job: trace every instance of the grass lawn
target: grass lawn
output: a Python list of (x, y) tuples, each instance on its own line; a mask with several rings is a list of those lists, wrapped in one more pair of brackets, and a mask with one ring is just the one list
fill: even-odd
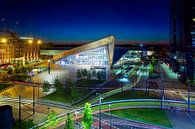
[(111, 96), (107, 98), (104, 98), (104, 101), (110, 101), (117, 100), (132, 99), (140, 99), (138, 98), (145, 99), (157, 99), (159, 95), (154, 93), (150, 93), (148, 94), (144, 92), (146, 91), (131, 91), (133, 90), (129, 91), (130, 90), (122, 92), (121, 92), (117, 94)]
[(84, 79), (80, 79), (82, 80), (78, 80), (76, 84), (78, 86), (88, 86), (95, 85), (99, 85), (105, 82), (105, 80), (94, 80)]
[(20, 128), (19, 125), (19, 121), (17, 120), (16, 119), (15, 124), (13, 128), (13, 129), (27, 129), (32, 127), (35, 126), (35, 125), (32, 120), (28, 120), (26, 121), (22, 120), (21, 123), (22, 127)]
[(2, 90), (6, 88), (12, 84), (0, 83), (0, 90)]
[(72, 98), (70, 94), (67, 94), (65, 90), (61, 91), (56, 91), (48, 95), (43, 97), (43, 99), (46, 99), (58, 102), (68, 103), (72, 103), (70, 102), (78, 100), (80, 99), (91, 92), (90, 90), (83, 89), (79, 89), (76, 94), (74, 98)]
[(134, 120), (143, 122), (151, 124), (163, 126), (168, 127), (172, 127), (172, 126), (164, 110), (156, 109), (125, 109), (123, 110), (111, 111), (111, 114), (125, 118), (132, 120)]

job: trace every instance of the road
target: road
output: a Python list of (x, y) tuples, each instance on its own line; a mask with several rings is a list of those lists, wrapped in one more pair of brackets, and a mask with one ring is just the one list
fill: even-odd
[[(132, 108), (160, 108), (160, 103), (158, 99), (130, 99), (128, 100), (122, 100), (106, 102), (103, 102), (102, 105), (107, 105), (107, 106), (102, 107), (102, 112), (108, 112), (109, 109), (108, 108), (109, 106), (108, 105), (111, 104), (112, 106), (111, 111), (114, 110), (118, 110)], [(184, 101), (168, 100), (164, 100), (164, 103), (174, 104), (174, 109), (173, 109), (168, 105), (167, 104), (162, 106), (162, 108), (167, 110), (182, 111), (186, 111), (186, 108), (183, 108), (181, 104), (186, 104), (186, 102)], [(58, 118), (60, 118), (61, 122), (58, 123), (57, 127), (61, 127), (64, 126), (67, 113), (67, 112), (59, 115)], [(83, 117), (83, 111), (84, 107), (77, 109), (75, 109), (69, 112), (70, 113), (79, 112), (78, 115), (79, 116), (75, 119), (79, 119)], [(93, 114), (97, 114), (99, 113), (99, 109), (97, 108), (94, 109), (94, 107), (98, 107), (99, 105), (100, 104), (95, 104), (90, 107), (93, 107)], [(39, 126), (43, 126), (44, 125), (46, 121), (45, 121), (41, 123), (40, 122)], [(132, 102), (132, 105), (130, 105), (126, 102)], [(151, 105), (150, 103), (146, 104), (145, 102), (151, 102)], [(194, 105), (195, 105), (195, 102), (190, 103)], [(195, 111), (194, 109), (191, 109), (191, 111)], [(139, 102), (140, 104), (137, 103)], [(118, 104), (119, 103), (121, 104)], [(138, 104), (135, 104), (136, 103)], [(115, 105), (116, 104), (118, 105)]]
[[(118, 117), (116, 116), (111, 115), (103, 113), (102, 114), (102, 128), (105, 129), (110, 129), (110, 124), (111, 126), (111, 128), (116, 129), (155, 129), (153, 128), (158, 129), (165, 129), (165, 128), (153, 125), (140, 122), (127, 119)], [(99, 128), (99, 116), (100, 115), (96, 114), (95, 113), (94, 118), (98, 120), (98, 122), (96, 122), (92, 125), (94, 126), (98, 128)]]
[[(143, 72), (140, 70), (145, 66), (142, 65), (136, 73), (134, 72), (135, 68), (133, 68), (131, 74), (130, 73), (129, 78), (135, 74), (137, 75), (136, 81), (135, 79), (134, 82), (130, 82), (130, 83), (125, 85), (124, 87), (123, 85), (123, 90), (126, 91), (124, 90), (128, 90), (135, 86), (140, 80), (142, 76)], [(101, 94), (101, 97), (104, 98), (105, 98), (118, 93), (121, 92), (121, 88), (117, 88), (117, 89), (112, 90), (108, 92)], [(97, 97), (93, 99), (89, 102), (91, 103), (94, 103), (98, 101), (99, 99), (99, 97)]]
[(189, 114), (186, 112), (172, 112), (168, 111), (165, 113), (167, 113), (169, 120), (170, 120), (173, 127), (173, 129), (195, 129), (195, 114), (194, 112)]

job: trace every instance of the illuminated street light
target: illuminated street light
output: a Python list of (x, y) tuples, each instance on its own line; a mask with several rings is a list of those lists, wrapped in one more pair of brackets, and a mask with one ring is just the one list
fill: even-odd
[(7, 39), (6, 38), (2, 38), (1, 41), (1, 43), (7, 43)]
[(195, 18), (191, 19), (195, 22)]
[(48, 61), (48, 74), (50, 74), (50, 58)]
[(33, 40), (28, 40), (28, 43), (31, 44), (33, 43)]
[(40, 40), (38, 40), (37, 43), (40, 44), (43, 42)]
[(103, 97), (102, 99), (101, 95), (100, 93), (99, 104), (99, 129), (102, 129), (101, 124), (101, 119), (102, 115), (101, 117), (101, 111), (102, 101)]

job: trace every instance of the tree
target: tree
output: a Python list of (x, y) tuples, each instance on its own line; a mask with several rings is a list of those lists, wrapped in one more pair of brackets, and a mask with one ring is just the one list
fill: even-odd
[(101, 80), (107, 79), (106, 78), (106, 72), (105, 71), (101, 71)]
[(151, 64), (149, 64), (149, 76), (151, 76), (154, 70), (154, 66)]
[(83, 69), (82, 72), (83, 76), (87, 76), (87, 72), (88, 73), (86, 69)]
[(82, 126), (83, 124), (84, 129), (90, 129), (92, 125), (93, 121), (92, 113), (91, 104), (90, 103), (86, 103), (85, 106), (84, 112), (84, 116), (82, 122)]
[(95, 70), (93, 70), (92, 73), (92, 77), (96, 77), (96, 73), (97, 74)]
[(48, 92), (51, 86), (51, 85), (48, 81), (44, 81), (43, 86), (43, 92)]
[(33, 68), (31, 67), (27, 67), (26, 70), (26, 72), (31, 72)]
[(67, 79), (66, 82), (66, 93), (71, 93), (71, 87), (72, 83), (71, 79)]
[(7, 72), (9, 75), (13, 75), (14, 73), (14, 71), (10, 66), (7, 71)]
[(46, 127), (55, 127), (58, 123), (57, 114), (56, 113), (52, 111), (53, 112), (50, 112), (47, 118), (47, 120)]
[(54, 81), (54, 87), (55, 87), (57, 91), (62, 91), (63, 87), (63, 85), (59, 80), (57, 76)]
[(153, 55), (151, 60), (152, 64), (153, 66), (155, 63), (155, 59)]
[(20, 73), (20, 69), (18, 65), (17, 64), (14, 68), (14, 72), (15, 74), (19, 74)]
[(101, 72), (99, 70), (97, 73), (97, 79), (100, 80), (101, 80), (102, 76), (101, 78)]
[(71, 116), (68, 112), (67, 117), (66, 123), (64, 129), (74, 129), (74, 121), (73, 121)]
[[(31, 128), (35, 126), (35, 124), (34, 124), (32, 119), (28, 119), (27, 121), (25, 120), (26, 121), (22, 120), (21, 122), (22, 124), (21, 125), (23, 126), (19, 127), (19, 122), (21, 121), (17, 120), (15, 121), (15, 125), (14, 125), (13, 129), (27, 129)], [(37, 129), (36, 127), (35, 129)]]
[(80, 80), (82, 78), (82, 74), (80, 70), (81, 69), (77, 70), (77, 74), (76, 72), (77, 76), (77, 80)]
[(73, 100), (76, 96), (77, 94), (77, 89), (75, 83), (72, 83), (71, 86), (71, 96)]
[(91, 74), (90, 70), (87, 74), (87, 79), (90, 80), (91, 80)]

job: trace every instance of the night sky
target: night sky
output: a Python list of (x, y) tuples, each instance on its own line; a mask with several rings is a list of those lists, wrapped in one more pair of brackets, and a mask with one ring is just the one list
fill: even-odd
[(95, 40), (110, 35), (115, 35), (117, 39), (117, 42), (141, 42), (139, 41), (148, 42), (167, 42), (169, 37), (169, 0), (0, 0), (0, 28), (7, 28), (18, 31), (20, 35), (31, 36), (36, 36), (43, 39), (47, 41), (58, 42), (79, 42)]

